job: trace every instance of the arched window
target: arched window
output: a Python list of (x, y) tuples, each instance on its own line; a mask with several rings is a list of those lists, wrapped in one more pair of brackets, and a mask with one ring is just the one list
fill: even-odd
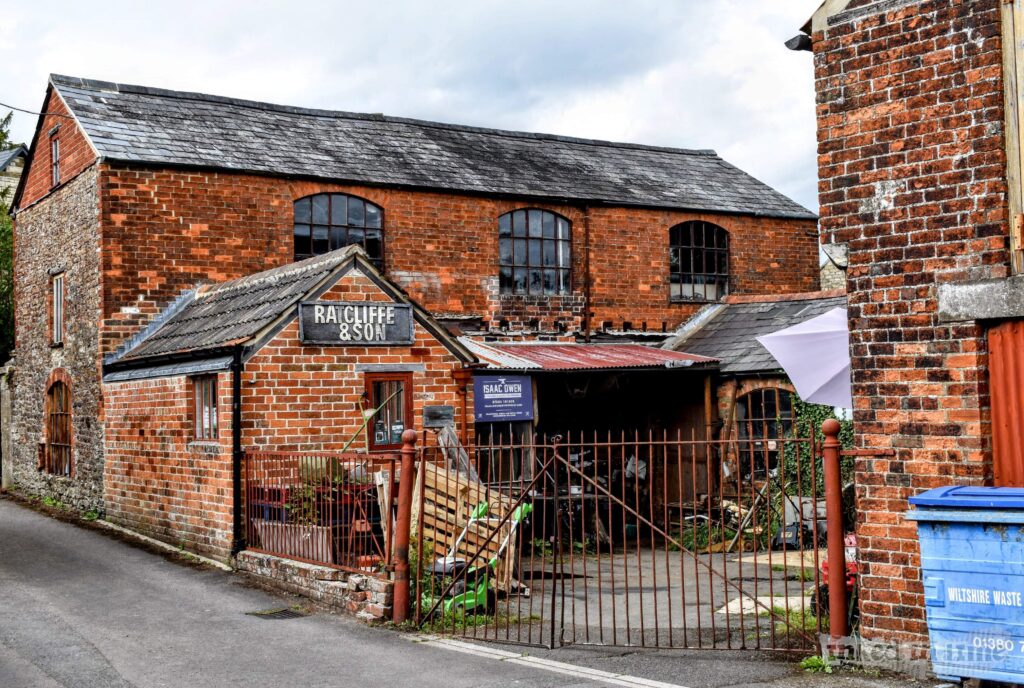
[(72, 461), (72, 428), (70, 387), (63, 381), (57, 380), (52, 383), (47, 392), (46, 403), (46, 440), (42, 468), (45, 472), (56, 475), (70, 476)]
[(567, 294), (571, 292), (571, 247), (570, 224), (566, 218), (551, 212), (537, 209), (511, 211), (499, 217), (499, 277), (500, 291), (505, 294), (544, 295)]
[(738, 398), (735, 409), (740, 467), (741, 473), (748, 476), (752, 470), (755, 475), (763, 475), (766, 470), (774, 469), (778, 463), (779, 454), (783, 446), (782, 439), (793, 437), (793, 393), (785, 389), (771, 387), (754, 390)]
[(353, 244), (363, 245), (369, 259), (380, 269), (383, 263), (382, 209), (377, 205), (353, 196), (337, 193), (322, 193), (299, 199), (294, 202), (294, 252), (296, 261)]
[(716, 225), (701, 221), (688, 221), (670, 228), (670, 299), (680, 301), (716, 301), (727, 295), (729, 288), (729, 236), (726, 230)]

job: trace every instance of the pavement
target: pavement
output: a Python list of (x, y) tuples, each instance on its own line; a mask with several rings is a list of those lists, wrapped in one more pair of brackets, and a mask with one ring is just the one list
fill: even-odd
[[(0, 685), (4, 688), (50, 688), (278, 686), (311, 687), (330, 686), (446, 688), (612, 686), (712, 688), (774, 686), (857, 688), (891, 688), (916, 684), (900, 678), (882, 678), (858, 672), (827, 675), (803, 673), (796, 664), (757, 653), (636, 650), (625, 648), (565, 648), (549, 651), (438, 639), (367, 625), (350, 618), (312, 609), (302, 599), (254, 589), (244, 576), (175, 559), (129, 544), (115, 534), (51, 518), (0, 496)], [(301, 611), (304, 615), (280, 620), (252, 613), (284, 609)]]

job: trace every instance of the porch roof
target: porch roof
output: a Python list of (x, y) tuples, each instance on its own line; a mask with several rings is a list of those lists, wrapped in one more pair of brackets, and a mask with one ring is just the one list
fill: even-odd
[(594, 344), (537, 342), (481, 342), (464, 337), (459, 339), (490, 369), (552, 371), (571, 371), (617, 369), (657, 369), (713, 366), (717, 362), (715, 358), (655, 348), (633, 343)]

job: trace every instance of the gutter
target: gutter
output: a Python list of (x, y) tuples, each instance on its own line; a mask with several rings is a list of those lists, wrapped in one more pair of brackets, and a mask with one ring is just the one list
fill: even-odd
[(241, 403), (242, 387), (242, 382), (241, 378), (244, 367), (242, 347), (234, 348), (231, 367), (232, 383), (232, 470), (233, 532), (231, 553), (233, 557), (245, 548), (245, 535), (243, 527), (242, 494), (242, 473), (244, 461), (244, 452), (242, 442), (242, 407)]

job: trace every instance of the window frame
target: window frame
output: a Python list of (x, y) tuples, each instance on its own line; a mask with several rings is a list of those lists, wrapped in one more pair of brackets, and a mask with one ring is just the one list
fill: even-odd
[[(669, 228), (669, 300), (673, 303), (711, 303), (720, 301), (731, 293), (731, 236), (727, 229), (714, 223), (701, 220), (688, 220), (676, 224)], [(688, 228), (690, 240), (688, 244), (678, 239)], [(690, 295), (682, 295), (683, 284), (689, 285), (694, 293)], [(700, 254), (701, 271), (696, 271), (695, 252)], [(725, 272), (720, 270), (719, 256), (725, 256)], [(697, 244), (695, 231), (699, 226), (701, 233), (701, 244)], [(689, 270), (683, 270), (684, 254), (688, 256)], [(708, 270), (708, 255), (712, 255), (713, 270)], [(707, 240), (710, 229), (714, 244), (709, 246)], [(713, 296), (707, 295), (709, 286), (717, 293)], [(698, 286), (702, 289), (704, 295), (696, 295)], [(724, 247), (718, 243), (724, 237)], [(677, 284), (680, 293), (675, 293)], [(673, 253), (678, 256), (674, 260)]]
[[(570, 296), (573, 292), (573, 224), (568, 218), (554, 211), (534, 207), (514, 209), (498, 216), (498, 279), (499, 293), (503, 296), (552, 297)], [(546, 272), (555, 272), (555, 290), (549, 293), (544, 286)], [(525, 290), (517, 289), (516, 274), (521, 271), (525, 274)], [(545, 216), (551, 216), (552, 236), (545, 236)], [(549, 245), (553, 245), (554, 261), (550, 266), (545, 263)], [(517, 234), (516, 215), (523, 215), (522, 234)], [(539, 290), (534, 290), (532, 276), (535, 272), (540, 273)], [(536, 265), (532, 256), (533, 249), (530, 245), (536, 243), (539, 247)], [(536, 233), (532, 233), (535, 215), (540, 226)], [(521, 242), (524, 260), (519, 262)], [(567, 254), (566, 261), (562, 262), (563, 251)], [(564, 222), (565, 236), (560, 235)], [(506, 253), (510, 258), (506, 260)]]
[[(219, 442), (219, 433), (220, 427), (218, 395), (218, 375), (214, 374), (190, 376), (191, 390), (192, 440), (196, 442)], [(205, 403), (209, 399), (210, 403), (209, 408)]]
[[(74, 437), (71, 386), (64, 379), (55, 379), (47, 386), (45, 402), (45, 442), (40, 470), (51, 475), (71, 478), (73, 474), (73, 457)], [(63, 457), (58, 468), (55, 449), (60, 449), (59, 454)], [(58, 411), (58, 399), (64, 404)]]
[(50, 152), (51, 158), (50, 162), (51, 180), (51, 188), (58, 186), (61, 182), (60, 157), (60, 138), (55, 132), (50, 139)]
[[(367, 372), (364, 377), (366, 408), (367, 412), (376, 409), (380, 402), (375, 398), (374, 389), (374, 384), (380, 382), (401, 382), (404, 386), (402, 394), (403, 426), (403, 431), (415, 426), (413, 399), (413, 372)], [(375, 424), (377, 417), (370, 419), (366, 426), (366, 432), (367, 450), (371, 452), (382, 451), (393, 451), (402, 448), (402, 441), (378, 443), (375, 438)]]
[[(766, 385), (749, 390), (736, 398), (734, 411), (735, 435), (737, 442), (741, 474), (746, 475), (753, 468), (755, 474), (776, 468), (781, 459), (785, 441), (795, 437), (796, 421), (795, 401), (799, 398), (795, 391), (786, 387)], [(775, 417), (767, 417), (765, 399), (769, 394), (773, 400)], [(760, 416), (749, 415), (756, 397), (761, 411)]]
[(66, 273), (62, 271), (51, 275), (50, 284), (50, 310), (49, 308), (50, 344), (54, 347), (64, 346), (66, 331)]
[[(367, 250), (367, 231), (379, 232), (380, 255), (376, 258), (367, 252), (368, 259), (379, 269), (383, 271), (386, 252), (385, 212), (383, 207), (369, 200), (353, 194), (342, 192), (321, 192), (293, 199), (292, 245), (293, 259), (297, 261), (312, 257), (353, 244), (358, 244)], [(349, 223), (349, 200), (354, 200), (363, 204), (363, 221), (361, 225)], [(327, 198), (326, 222), (314, 222), (314, 198), (323, 197)], [(335, 223), (334, 203), (337, 197), (346, 198), (345, 223)], [(316, 229), (326, 229), (328, 249), (317, 254), (314, 247)], [(298, 227), (308, 228), (308, 253), (297, 252)], [(308, 202), (310, 213), (308, 221), (298, 222), (297, 209), (302, 202)], [(379, 218), (378, 226), (372, 226), (366, 221), (370, 214), (366, 212), (367, 207), (372, 207)], [(351, 230), (363, 231), (362, 242), (347, 242)], [(335, 230), (343, 230), (346, 238), (346, 242), (335, 246), (334, 242)]]

